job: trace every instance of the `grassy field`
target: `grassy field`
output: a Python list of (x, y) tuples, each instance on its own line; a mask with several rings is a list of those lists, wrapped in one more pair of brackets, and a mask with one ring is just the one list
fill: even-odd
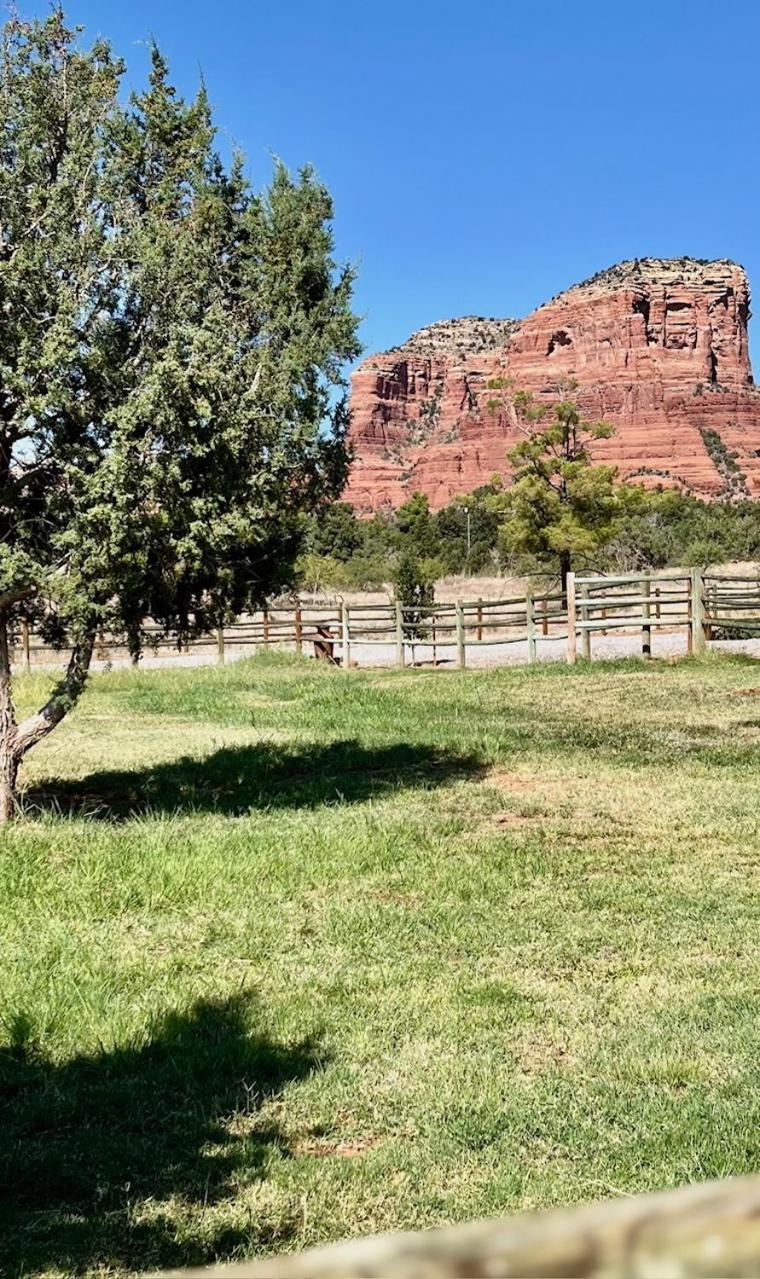
[[(343, 672), (287, 659), (260, 658), (223, 669), (112, 673), (96, 677), (77, 711), (28, 763), (25, 819), (0, 838), (0, 1269), (12, 1274), (113, 1273), (302, 1246), (332, 1238), (624, 1194), (760, 1168), (760, 673), (749, 660), (712, 657), (701, 662), (540, 667), (489, 672)], [(36, 676), (22, 690), (30, 703), (43, 691)]]

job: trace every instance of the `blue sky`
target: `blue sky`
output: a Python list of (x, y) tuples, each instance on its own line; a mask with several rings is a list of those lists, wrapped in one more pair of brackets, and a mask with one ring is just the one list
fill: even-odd
[[(338, 252), (359, 266), (358, 301), (367, 351), (393, 345), (425, 322), (466, 313), (521, 316), (563, 288), (626, 256), (730, 256), (744, 263), (760, 294), (758, 74), (760, 57), (759, 0), (637, 0), (628, 4), (615, 0), (475, 0), (454, 4), (447, 0), (277, 0), (70, 0), (68, 16), (112, 40), (138, 82), (146, 69), (148, 36), (158, 38), (181, 90), (192, 93), (203, 70), (224, 145), (241, 144), (257, 186), (267, 179), (273, 152), (293, 166), (312, 161), (335, 195)], [(45, 11), (41, 2), (18, 0), (23, 13)]]

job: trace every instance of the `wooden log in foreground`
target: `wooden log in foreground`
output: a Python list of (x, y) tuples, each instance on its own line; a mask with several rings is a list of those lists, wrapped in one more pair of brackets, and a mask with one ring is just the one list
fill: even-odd
[(170, 1273), (174, 1276), (231, 1279), (372, 1279), (469, 1279), (519, 1276), (523, 1279), (570, 1276), (579, 1279), (752, 1279), (760, 1275), (760, 1176), (703, 1183), (681, 1189), (524, 1216), (410, 1233), (354, 1240), (295, 1255)]

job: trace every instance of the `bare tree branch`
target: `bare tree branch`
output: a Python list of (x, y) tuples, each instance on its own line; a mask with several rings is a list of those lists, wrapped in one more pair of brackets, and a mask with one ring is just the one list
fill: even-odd
[(4, 596), (0, 596), (0, 614), (6, 615), (14, 605), (32, 597), (36, 596), (36, 587), (31, 587), (21, 588)]

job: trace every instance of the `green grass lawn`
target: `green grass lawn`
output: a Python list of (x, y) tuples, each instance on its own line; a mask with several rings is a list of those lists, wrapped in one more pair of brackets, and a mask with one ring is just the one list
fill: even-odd
[[(262, 658), (219, 669), (97, 675), (71, 719), (31, 757), (25, 773), (27, 816), (0, 839), (0, 1268), (11, 1274), (116, 1273), (310, 1245), (318, 1241), (631, 1193), (760, 1168), (760, 670), (748, 659), (713, 658), (670, 664), (623, 663), (478, 672), (342, 672), (295, 660)], [(44, 691), (37, 676), (21, 688), (30, 704)]]

